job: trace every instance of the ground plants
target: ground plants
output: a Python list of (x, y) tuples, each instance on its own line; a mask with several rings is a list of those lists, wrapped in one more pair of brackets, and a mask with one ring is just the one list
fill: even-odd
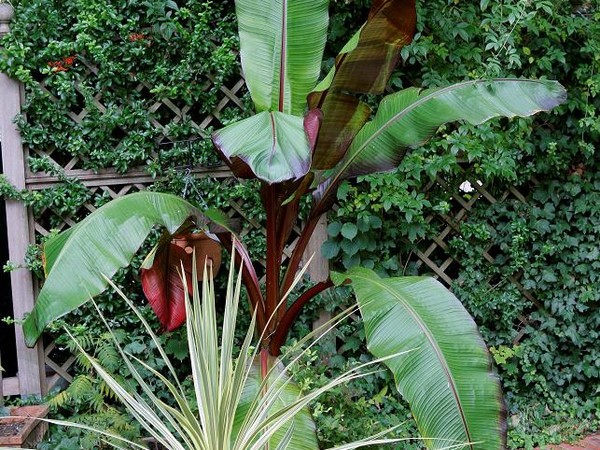
[[(309, 288), (288, 305), (287, 298), (296, 278), (306, 246), (320, 217), (333, 206), (339, 185), (349, 178), (394, 169), (409, 150), (429, 140), (441, 124), (461, 120), (476, 125), (496, 116), (526, 116), (552, 108), (565, 100), (565, 91), (557, 82), (515, 79), (471, 80), (440, 88), (426, 89), (408, 88), (384, 97), (373, 116), (371, 109), (372, 96), (383, 93), (403, 46), (411, 41), (416, 24), (415, 1), (374, 1), (365, 24), (346, 44), (326, 77), (318, 83), (328, 21), (328, 1), (263, 2), (243, 0), (236, 1), (242, 67), (257, 114), (213, 133), (213, 143), (238, 178), (258, 178), (266, 216), (266, 284), (264, 292), (245, 248), (235, 237), (227, 217), (215, 211), (202, 211), (179, 197), (151, 192), (136, 193), (109, 203), (67, 231), (50, 240), (45, 247), (46, 281), (34, 309), (23, 325), (29, 344), (33, 344), (49, 321), (68, 312), (104, 290), (108, 282), (98, 274), (110, 276), (127, 264), (156, 224), (166, 228), (165, 236), (149, 257), (145, 267), (161, 274), (162, 315), (174, 315), (186, 290), (173, 275), (175, 265), (169, 255), (171, 236), (202, 227), (231, 251), (236, 248), (247, 293), (260, 337), (258, 365), (261, 378), (266, 378), (297, 315), (306, 303), (333, 284), (351, 283), (360, 305), (370, 351), (392, 370), (399, 391), (407, 398), (425, 444), (431, 449), (460, 444), (468, 447), (501, 448), (504, 444), (505, 423), (500, 390), (475, 324), (457, 299), (434, 279), (409, 277), (383, 279), (368, 269), (356, 267)], [(313, 203), (295, 248), (284, 268), (283, 252), (305, 196)], [(353, 230), (341, 230), (351, 240)]]

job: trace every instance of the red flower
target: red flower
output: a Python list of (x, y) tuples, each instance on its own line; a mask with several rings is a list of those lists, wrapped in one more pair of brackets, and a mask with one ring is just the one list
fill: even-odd
[(53, 72), (61, 72), (68, 71), (72, 66), (76, 60), (78, 56), (74, 55), (72, 56), (64, 57), (60, 60), (47, 62), (52, 69)]
[(64, 64), (68, 66), (72, 66), (77, 58), (76, 54), (72, 56), (70, 56), (63, 58), (63, 60)]
[(144, 40), (146, 37), (146, 35), (142, 33), (131, 33), (129, 36), (129, 41), (131, 42), (135, 42), (140, 40)]

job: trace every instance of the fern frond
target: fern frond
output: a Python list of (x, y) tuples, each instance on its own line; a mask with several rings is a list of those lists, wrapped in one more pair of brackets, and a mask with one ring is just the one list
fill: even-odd
[(95, 381), (90, 375), (82, 374), (75, 377), (67, 389), (66, 389), (71, 397), (73, 401), (80, 402), (88, 399), (91, 394), (96, 390), (94, 385)]
[(75, 349), (71, 352), (75, 354), (75, 363), (77, 366), (85, 371), (90, 371), (92, 370), (92, 366), (89, 360), (81, 353)]
[(89, 405), (92, 410), (96, 412), (99, 412), (105, 409), (105, 398), (100, 392), (96, 391), (90, 396), (89, 401)]
[(99, 363), (107, 370), (112, 372), (118, 369), (122, 364), (122, 359), (120, 355), (114, 345), (111, 340), (111, 342), (102, 342), (99, 346), (96, 351), (96, 357)]
[(70, 392), (66, 389), (59, 392), (49, 399), (47, 403), (52, 408), (60, 408), (65, 406), (69, 403), (72, 398)]
[(117, 400), (118, 398), (116, 394), (114, 392), (107, 384), (104, 380), (101, 380), (99, 384), (98, 385), (98, 389), (99, 391), (105, 398), (113, 400)]

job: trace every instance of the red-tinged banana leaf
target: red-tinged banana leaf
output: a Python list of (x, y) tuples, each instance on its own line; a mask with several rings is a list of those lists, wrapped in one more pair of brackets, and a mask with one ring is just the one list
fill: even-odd
[(394, 170), (402, 160), (407, 151), (425, 143), (434, 135), (439, 126), (447, 122), (464, 121), (474, 125), (480, 124), (494, 117), (526, 117), (542, 111), (547, 111), (566, 101), (566, 91), (557, 81), (544, 80), (509, 79), (467, 81), (442, 88), (422, 90), (415, 88), (409, 88), (385, 97), (381, 103), (374, 119), (366, 124), (359, 132), (341, 161), (332, 171), (331, 176), (315, 192), (316, 201), (330, 202), (329, 197), (333, 196), (341, 180), (351, 177), (373, 173)]
[[(360, 30), (357, 43), (355, 36), (343, 50), (336, 60), (335, 73), (328, 88), (331, 91), (341, 91), (364, 94), (382, 94), (391, 75), (398, 62), (400, 49), (411, 42), (416, 28), (416, 9), (414, 0), (381, 0), (373, 3), (367, 21)], [(323, 99), (311, 94), (311, 108), (323, 103)], [(321, 83), (317, 89), (322, 90), (327, 86)], [(325, 96), (327, 91), (322, 91)]]
[(393, 373), (398, 390), (409, 403), (425, 446), (430, 449), (439, 449), (461, 444), (463, 449), (505, 449), (506, 427), (506, 414), (498, 378), (493, 371), (489, 354), (474, 322), (457, 298), (434, 278), (418, 277), (381, 278), (372, 271), (362, 268), (354, 268), (343, 274), (336, 274), (332, 277), (337, 284), (349, 279), (356, 295), (364, 322), (368, 349), (378, 358), (390, 357), (384, 362)]
[(360, 31), (348, 42), (336, 60), (336, 65), (328, 75), (308, 97), (309, 108), (319, 108), (323, 110), (324, 118), (316, 149), (313, 156), (313, 169), (320, 170), (331, 169), (342, 159), (350, 143), (368, 119), (371, 111), (367, 105), (356, 98), (351, 94), (382, 94), (398, 61), (400, 49), (412, 40), (416, 24), (415, 0), (387, 0), (374, 2), (367, 21)]
[[(221, 248), (216, 235), (203, 233), (188, 233), (186, 234), (174, 236), (171, 243), (183, 249), (188, 256), (190, 268), (195, 255), (196, 265), (198, 269), (197, 278), (198, 282), (203, 279), (204, 270), (199, 270), (203, 268), (208, 261), (212, 269), (213, 276), (217, 275), (219, 271), (221, 263)], [(186, 261), (186, 268), (188, 263)]]
[[(202, 279), (204, 271), (199, 269), (204, 266), (206, 260), (210, 260), (212, 264), (213, 276), (217, 274), (221, 261), (221, 251), (219, 243), (203, 233), (176, 236), (173, 240), (168, 238), (163, 240), (149, 256), (141, 270), (141, 283), (143, 291), (164, 330), (173, 331), (185, 323), (185, 292), (192, 294), (192, 287), (193, 279), (192, 275), (193, 259), (195, 254), (198, 282)], [(182, 267), (186, 275), (187, 286), (185, 290), (181, 274)]]
[(356, 48), (359, 42), (361, 32), (364, 25), (360, 30), (356, 32), (348, 42), (344, 46), (336, 58), (336, 64), (331, 68), (327, 74), (309, 94), (307, 97), (307, 103), (310, 110), (317, 108), (321, 108), (335, 77), (337, 64), (339, 64), (344, 56)]
[(212, 136), (213, 142), (221, 154), (228, 159), (238, 158), (244, 161), (258, 178), (270, 184), (279, 183), (289, 180), (296, 180), (304, 176), (310, 170), (311, 156), (311, 147), (304, 127), (303, 118), (277, 112), (269, 112), (265, 111), (216, 131)]
[(328, 0), (274, 0), (267, 2), (263, 0), (235, 0), (239, 28), (240, 50), (242, 67), (246, 82), (257, 111), (278, 111), (299, 116), (304, 114), (306, 97), (316, 84), (319, 77), (328, 24)]
[(150, 232), (157, 226), (165, 228), (168, 233), (175, 234), (184, 226), (190, 226), (192, 218), (195, 227), (206, 228), (209, 222), (228, 228), (227, 216), (210, 211), (202, 212), (185, 200), (172, 195), (146, 191), (128, 195), (114, 200), (95, 211), (64, 234), (60, 234), (50, 239), (45, 245), (47, 277), (38, 296), (33, 310), (24, 321), (23, 326), (26, 344), (33, 346), (47, 325), (52, 321), (68, 313), (105, 290), (108, 284), (106, 277), (110, 278), (121, 268), (127, 266)]
[(369, 106), (352, 95), (341, 93), (330, 93), (326, 101), (322, 106), (323, 122), (318, 135), (317, 144), (313, 154), (311, 170), (327, 170), (335, 166), (342, 158), (355, 136), (371, 115), (371, 110)]

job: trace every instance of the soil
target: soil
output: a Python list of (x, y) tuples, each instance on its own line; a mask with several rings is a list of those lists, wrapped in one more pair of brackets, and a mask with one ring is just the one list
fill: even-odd
[(0, 421), (0, 437), (4, 437), (13, 436), (17, 435), (24, 427), (26, 425), (27, 419), (21, 419), (19, 420), (12, 420), (9, 422)]
[(48, 406), (44, 405), (33, 405), (11, 408), (10, 412), (11, 416), (0, 416), (0, 448), (35, 448), (42, 438), (48, 427), (47, 423), (36, 420), (37, 417), (45, 417), (48, 411)]

